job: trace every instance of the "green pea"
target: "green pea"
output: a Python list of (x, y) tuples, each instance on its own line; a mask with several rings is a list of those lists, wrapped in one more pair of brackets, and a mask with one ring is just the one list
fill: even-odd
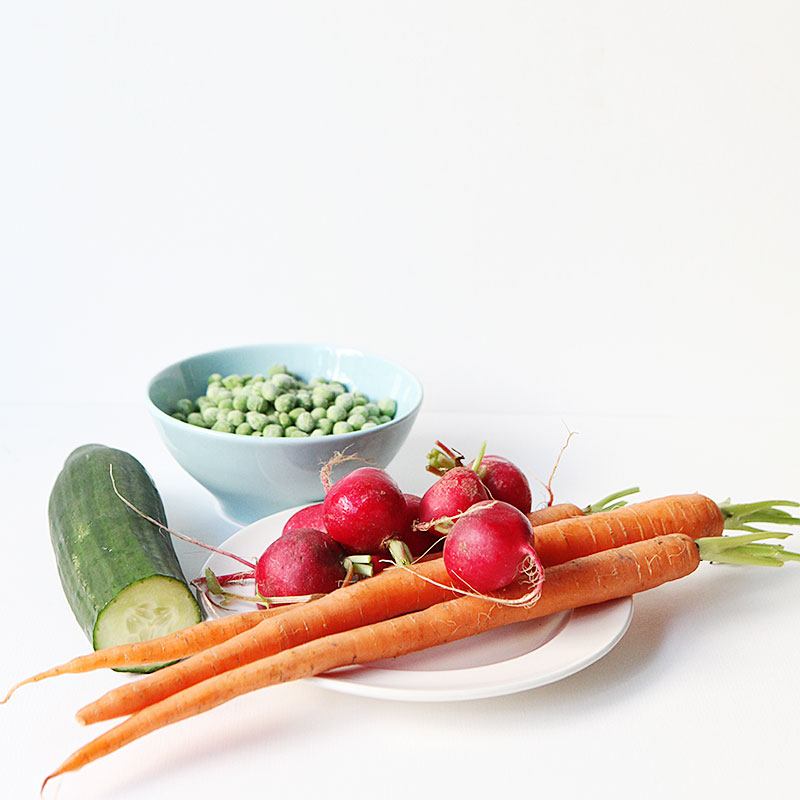
[(255, 394), (261, 396), (261, 390), (265, 382), (261, 381), (250, 383), (246, 388), (247, 394)]
[(297, 404), (309, 412), (314, 406), (311, 393), (306, 389), (299, 389), (296, 393)]
[(358, 392), (354, 392), (353, 395), (354, 405), (358, 406), (366, 404), (369, 400), (367, 396), (362, 393)]
[(186, 420), (188, 423), (196, 426), (204, 428), (208, 426), (200, 412), (194, 412), (186, 416), (188, 417)]
[(308, 383), (309, 387), (315, 387), (325, 385), (327, 382), (325, 378), (321, 377), (313, 377)]
[(215, 403), (227, 390), (223, 387), (221, 383), (213, 383), (208, 386), (206, 393), (207, 397)]
[(352, 393), (348, 392), (344, 392), (335, 397), (335, 405), (343, 408), (347, 411), (353, 410), (354, 404), (354, 398)]
[(316, 406), (309, 412), (314, 420), (317, 421), (321, 419), (326, 417), (326, 409), (322, 407)]
[(360, 428), (362, 431), (377, 427), (379, 424), (371, 419), (368, 419)]
[(276, 411), (281, 412), (287, 412), (294, 408), (296, 404), (296, 396), (290, 393), (285, 393), (280, 395), (275, 399), (274, 404)]
[(265, 437), (284, 437), (284, 429), (281, 425), (277, 424), (268, 424), (262, 431), (262, 435)]
[(188, 398), (180, 398), (175, 405), (175, 411), (179, 412), (185, 415), (187, 415), (197, 410), (197, 408), (194, 402)]
[(271, 382), (282, 391), (288, 391), (296, 388), (296, 383), (293, 377), (287, 374), (281, 373), (272, 376)]
[(217, 420), (213, 425), (211, 429), (215, 431), (227, 433), (233, 433), (234, 429), (227, 421)]
[(353, 428), (348, 422), (344, 421), (338, 421), (333, 426), (332, 433), (336, 435), (337, 434), (342, 434), (349, 433), (353, 432)]
[(230, 374), (222, 379), (222, 383), (229, 391), (235, 387), (240, 387), (244, 384), (241, 376), (237, 374)]
[(287, 374), (288, 372), (286, 365), (281, 363), (278, 363), (271, 366), (268, 372), (271, 377), (280, 374)]
[(211, 399), (206, 396), (202, 396), (197, 399), (196, 404), (201, 413), (205, 408), (216, 405)]
[(270, 413), (266, 415), (266, 425), (271, 424), (280, 424), (279, 415), (276, 413)]
[(351, 425), (354, 430), (360, 430), (364, 423), (366, 423), (367, 419), (363, 414), (359, 413), (352, 413), (347, 419), (347, 423)]
[(239, 411), (248, 411), (248, 396), (242, 393), (234, 398), (233, 403), (233, 409)]
[(323, 435), (327, 435), (331, 433), (334, 425), (334, 422), (326, 417), (318, 420), (316, 424), (316, 429), (322, 431)]
[(234, 397), (222, 397), (218, 402), (218, 408), (223, 409), (230, 410), (234, 408)]
[(332, 402), (337, 393), (327, 385), (322, 384), (315, 386), (312, 390), (312, 399), (316, 400), (318, 398), (321, 400), (327, 400), (328, 402)]
[(290, 426), (293, 421), (287, 412), (279, 412), (277, 415), (278, 422), (284, 429)]
[(349, 412), (342, 406), (334, 404), (329, 407), (326, 411), (326, 417), (335, 423), (346, 420)]
[(327, 435), (324, 431), (318, 428), (316, 428), (310, 432), (309, 436), (312, 437), (319, 437)]
[(216, 422), (219, 415), (220, 409), (215, 406), (209, 406), (201, 412), (204, 423), (208, 425), (212, 425)]
[(277, 386), (271, 381), (266, 381), (261, 388), (261, 394), (263, 398), (269, 402), (273, 402), (279, 395), (281, 393)]
[(265, 375), (261, 373), (257, 373), (252, 376), (250, 383), (254, 384), (266, 381), (267, 379)]
[(303, 411), (297, 418), (295, 422), (296, 425), (300, 430), (308, 433), (314, 430), (316, 426), (316, 422), (311, 413), (307, 411)]
[(264, 427), (268, 424), (268, 419), (267, 415), (259, 412), (251, 411), (246, 414), (245, 417), (246, 421), (254, 431), (262, 431)]
[(187, 422), (187, 415), (181, 412), (177, 411), (173, 412), (171, 416), (176, 419), (182, 422)]
[(227, 422), (228, 416), (230, 410), (222, 408), (218, 408), (217, 411), (218, 412), (215, 421)]
[(380, 415), (377, 419), (378, 424), (384, 424), (391, 421), (392, 417), (385, 415)]
[(284, 436), (288, 437), (292, 436), (295, 431), (299, 430), (294, 424), (287, 426), (284, 431)]
[(329, 382), (328, 386), (333, 392), (336, 395), (340, 394), (346, 391), (346, 387), (339, 381)]
[(325, 409), (331, 405), (333, 397), (329, 397), (325, 395), (317, 394), (316, 392), (312, 394), (312, 408), (321, 408)]
[(377, 417), (380, 413), (379, 409), (377, 404), (373, 402), (369, 402), (360, 407), (360, 411), (368, 417)]
[(214, 373), (209, 376), (208, 380), (208, 384), (221, 383), (223, 378), (223, 376), (219, 373)]
[(261, 437), (262, 435), (262, 431), (260, 430), (253, 430), (251, 434), (251, 436), (256, 437)]
[(245, 416), (244, 412), (237, 410), (232, 410), (227, 414), (226, 421), (235, 427), (237, 427), (245, 422)]
[(289, 416), (294, 423), (300, 415), (306, 411), (300, 406), (296, 406), (288, 412)]
[(252, 435), (253, 431), (252, 427), (248, 423), (244, 422), (236, 426), (236, 427), (234, 432), (239, 435)]
[(246, 410), (253, 412), (257, 412), (264, 413), (268, 408), (268, 402), (262, 395), (253, 394), (246, 397)]
[(287, 433), (287, 436), (294, 438), (305, 438), (309, 436), (308, 433), (297, 428), (295, 428), (291, 433)]
[(397, 404), (394, 399), (387, 397), (380, 400), (378, 404), (378, 407), (382, 415), (385, 415), (392, 419), (395, 415), (397, 410)]

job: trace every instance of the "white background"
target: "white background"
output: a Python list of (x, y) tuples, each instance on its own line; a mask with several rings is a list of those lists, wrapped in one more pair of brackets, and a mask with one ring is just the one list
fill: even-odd
[[(545, 478), (568, 428), (579, 430), (559, 473), (561, 498), (585, 502), (634, 482), (649, 494), (699, 489), (716, 498), (800, 497), (797, 344), (800, 99), (800, 10), (792, 2), (519, 2), (54, 3), (0, 1), (0, 263), (2, 267), (2, 464), (9, 643), (0, 670), (3, 685), (85, 648), (58, 588), (46, 530), (46, 497), (64, 457), (77, 444), (98, 440), (133, 451), (155, 476), (174, 526), (220, 540), (232, 531), (207, 496), (169, 460), (143, 410), (144, 385), (161, 366), (196, 352), (256, 341), (324, 341), (368, 349), (402, 362), (422, 379), (425, 411), (395, 469), (411, 490), (426, 486), (418, 463), (437, 435), (469, 450), (484, 438)], [(58, 797), (164, 798), (204, 789), (218, 796), (265, 781), (272, 795), (322, 794), (332, 774), (334, 796), (379, 790), (398, 798), (409, 783), (423, 796), (498, 791), (665, 796), (693, 785), (734, 796), (756, 788), (765, 760), (797, 757), (798, 577), (787, 570), (725, 583), (718, 573), (637, 600), (633, 627), (614, 653), (579, 676), (521, 697), (424, 707), (345, 698), (302, 685), (287, 687), (157, 736), (63, 781)], [(34, 797), (41, 777), (87, 737), (70, 718), (73, 709), (120, 679), (109, 674), (32, 687), (0, 712), (0, 761), (14, 797)], [(462, 757), (473, 772), (451, 777)], [(753, 739), (753, 764), (739, 757)]]

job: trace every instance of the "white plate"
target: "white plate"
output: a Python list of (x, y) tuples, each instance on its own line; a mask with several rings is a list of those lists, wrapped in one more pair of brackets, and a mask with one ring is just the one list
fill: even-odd
[[(342, 692), (383, 699), (417, 701), (447, 701), (482, 698), (518, 692), (554, 682), (582, 670), (609, 652), (626, 632), (633, 614), (632, 598), (624, 598), (576, 610), (557, 613), (541, 619), (512, 625), (424, 651), (363, 666), (343, 668), (310, 680), (320, 686)], [(268, 544), (278, 537), (287, 519), (295, 512), (296, 507), (262, 519), (240, 530), (223, 543), (219, 548), (255, 561)], [(239, 571), (242, 565), (227, 557), (212, 553), (206, 564), (216, 575)], [(232, 603), (227, 613), (254, 608), (246, 603)], [(231, 590), (245, 595), (253, 589), (250, 585)], [(210, 608), (204, 598), (207, 610), (217, 614), (224, 613)]]

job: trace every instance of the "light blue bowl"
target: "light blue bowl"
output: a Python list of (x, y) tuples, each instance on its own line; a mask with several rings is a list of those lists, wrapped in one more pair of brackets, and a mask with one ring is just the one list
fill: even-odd
[[(384, 469), (403, 445), (418, 413), (424, 392), (417, 378), (401, 366), (380, 357), (352, 349), (314, 344), (288, 343), (236, 347), (193, 356), (163, 369), (151, 381), (148, 390), (148, 407), (164, 443), (181, 466), (216, 497), (225, 515), (244, 525), (286, 508), (320, 501), (324, 495), (319, 469), (338, 451), (356, 455)], [(274, 363), (284, 363), (289, 371), (305, 380), (318, 376), (343, 382), (349, 389), (365, 393), (372, 401), (391, 396), (398, 402), (394, 420), (365, 431), (311, 438), (275, 438), (251, 437), (213, 431), (185, 423), (170, 416), (179, 398), (195, 399), (205, 393), (209, 374), (265, 374)], [(357, 460), (338, 464), (333, 473), (335, 480), (364, 464)]]

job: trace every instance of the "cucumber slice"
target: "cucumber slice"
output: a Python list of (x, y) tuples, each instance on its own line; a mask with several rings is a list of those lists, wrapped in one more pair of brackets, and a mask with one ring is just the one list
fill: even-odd
[(94, 650), (119, 644), (139, 642), (159, 637), (195, 624), (199, 621), (196, 604), (191, 596), (187, 596), (185, 584), (175, 579), (162, 576), (154, 576), (135, 583), (122, 590), (99, 614), (94, 629)]

